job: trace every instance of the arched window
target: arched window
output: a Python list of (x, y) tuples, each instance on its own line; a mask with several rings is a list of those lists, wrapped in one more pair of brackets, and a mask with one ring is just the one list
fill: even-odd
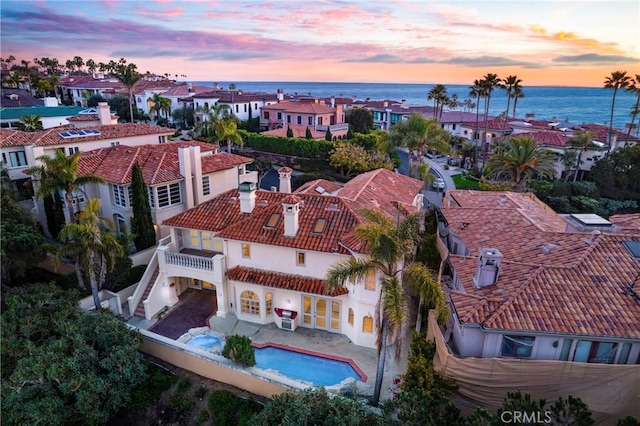
[(272, 314), (272, 293), (267, 293), (265, 298), (266, 304), (266, 315), (268, 316)]
[(348, 313), (348, 321), (349, 325), (353, 326), (354, 320), (354, 312), (352, 308), (349, 308)]
[(363, 321), (362, 330), (365, 333), (373, 333), (373, 319), (370, 315), (366, 315), (368, 316), (363, 317)]
[(260, 302), (258, 296), (252, 291), (247, 290), (241, 293), (241, 313), (245, 314), (260, 316)]
[(209, 105), (208, 102), (204, 102), (204, 109), (208, 109)]

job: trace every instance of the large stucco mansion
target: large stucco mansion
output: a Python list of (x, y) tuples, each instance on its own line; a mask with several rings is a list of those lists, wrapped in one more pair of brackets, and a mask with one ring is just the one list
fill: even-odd
[(175, 305), (180, 294), (190, 288), (216, 292), (217, 304), (212, 314), (222, 317), (233, 315), (242, 320), (260, 324), (274, 323), (280, 328), (295, 332), (297, 327), (315, 328), (345, 335), (359, 346), (376, 347), (376, 332), (374, 324), (375, 310), (380, 294), (380, 285), (375, 274), (368, 275), (362, 282), (349, 282), (342, 288), (333, 292), (326, 291), (324, 277), (331, 266), (351, 258), (362, 258), (368, 255), (361, 241), (354, 237), (353, 231), (363, 220), (359, 212), (364, 208), (376, 208), (393, 217), (410, 214), (423, 208), (422, 182), (387, 170), (381, 169), (362, 174), (345, 184), (319, 180), (309, 182), (291, 193), (291, 169), (284, 167), (279, 170), (280, 180), (279, 192), (258, 190), (254, 182), (246, 182), (163, 222), (170, 235), (162, 239), (136, 292), (129, 299), (130, 313), (150, 319), (166, 306)]

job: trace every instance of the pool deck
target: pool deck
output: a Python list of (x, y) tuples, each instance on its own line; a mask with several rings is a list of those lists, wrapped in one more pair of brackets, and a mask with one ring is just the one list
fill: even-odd
[[(344, 335), (309, 328), (297, 327), (295, 331), (280, 330), (274, 323), (264, 325), (238, 320), (235, 315), (229, 314), (225, 318), (213, 316), (208, 319), (209, 326), (212, 330), (227, 336), (237, 334), (249, 337), (257, 347), (267, 343), (273, 343), (277, 345), (284, 345), (300, 349), (305, 352), (326, 354), (336, 359), (347, 359), (352, 361), (367, 378), (366, 382), (357, 384), (358, 395), (371, 396), (373, 392), (377, 368), (377, 349), (368, 348), (355, 345)], [(397, 363), (394, 358), (395, 347), (391, 346), (386, 348), (387, 352), (383, 382), (381, 392), (381, 401), (392, 397), (394, 385), (394, 379), (406, 371), (409, 339), (405, 339), (402, 353)], [(156, 320), (149, 321), (133, 317), (127, 322), (134, 326), (145, 329), (155, 328)], [(176, 309), (186, 309), (189, 302), (186, 300), (172, 309), (161, 321), (171, 321), (171, 313)], [(203, 324), (193, 324), (194, 329)], [(191, 296), (188, 300), (196, 300)], [(412, 335), (409, 330), (408, 336)]]

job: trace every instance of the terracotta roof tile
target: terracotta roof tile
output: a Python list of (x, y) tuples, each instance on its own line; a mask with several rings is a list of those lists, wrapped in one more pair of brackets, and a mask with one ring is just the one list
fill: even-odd
[(348, 294), (348, 289), (344, 288), (337, 289), (330, 293), (326, 290), (326, 282), (321, 279), (273, 272), (237, 266), (226, 271), (227, 278), (231, 280), (257, 284), (269, 287), (294, 291), (303, 293), (307, 293), (328, 296), (336, 296)]
[[(108, 182), (118, 184), (131, 184), (131, 169), (134, 163), (138, 162), (142, 170), (144, 182), (151, 185), (182, 180), (178, 157), (178, 149), (182, 147), (199, 146), (202, 153), (215, 150), (217, 146), (202, 142), (193, 141), (146, 145), (134, 147), (122, 145), (94, 150), (81, 153), (79, 168), (80, 175), (94, 174), (100, 176)], [(251, 162), (251, 159), (234, 154), (218, 153), (202, 156), (202, 167), (203, 173), (209, 173), (234, 167), (236, 165)]]
[(343, 184), (322, 179), (318, 179), (306, 183), (299, 187), (294, 193), (314, 193), (330, 195), (335, 195), (334, 193), (343, 187)]
[[(460, 291), (451, 291), (451, 300), (460, 321), (481, 324), (485, 328), (628, 338), (640, 338), (640, 305), (628, 290), (633, 283), (640, 284), (640, 262), (624, 248), (623, 241), (640, 241), (640, 232), (590, 234), (565, 232), (558, 220), (563, 220), (526, 195), (510, 193), (487, 193), (479, 195), (468, 191), (451, 191), (455, 203), (441, 209), (451, 232), (461, 237), (471, 256), (450, 255), (450, 262), (463, 287)], [(504, 255), (497, 284), (477, 289), (472, 281), (476, 270), (477, 254), (480, 247), (498, 249)], [(617, 215), (612, 222), (619, 224), (630, 223), (632, 231), (640, 215)]]

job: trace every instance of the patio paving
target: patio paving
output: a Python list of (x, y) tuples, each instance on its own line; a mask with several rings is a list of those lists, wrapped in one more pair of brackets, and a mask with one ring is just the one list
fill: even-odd
[(216, 293), (211, 291), (191, 291), (161, 319), (151, 326), (148, 330), (160, 335), (173, 339), (177, 339), (192, 328), (208, 326), (207, 320), (217, 309)]
[[(149, 326), (143, 321), (127, 321), (131, 324), (175, 340), (192, 328), (208, 326), (213, 330), (227, 336), (237, 334), (248, 336), (256, 343), (275, 343), (350, 359), (355, 362), (367, 377), (367, 382), (358, 384), (358, 394), (372, 396), (376, 376), (377, 350), (354, 345), (346, 336), (321, 330), (299, 327), (294, 331), (281, 330), (273, 323), (264, 325), (238, 320), (235, 315), (229, 314), (224, 318), (211, 315), (217, 310), (215, 292), (192, 290), (167, 314), (161, 319)], [(392, 397), (393, 379), (406, 371), (409, 339), (406, 339), (400, 359), (397, 363), (394, 359), (395, 348), (391, 346), (387, 348), (386, 363), (381, 395), (382, 400)]]

